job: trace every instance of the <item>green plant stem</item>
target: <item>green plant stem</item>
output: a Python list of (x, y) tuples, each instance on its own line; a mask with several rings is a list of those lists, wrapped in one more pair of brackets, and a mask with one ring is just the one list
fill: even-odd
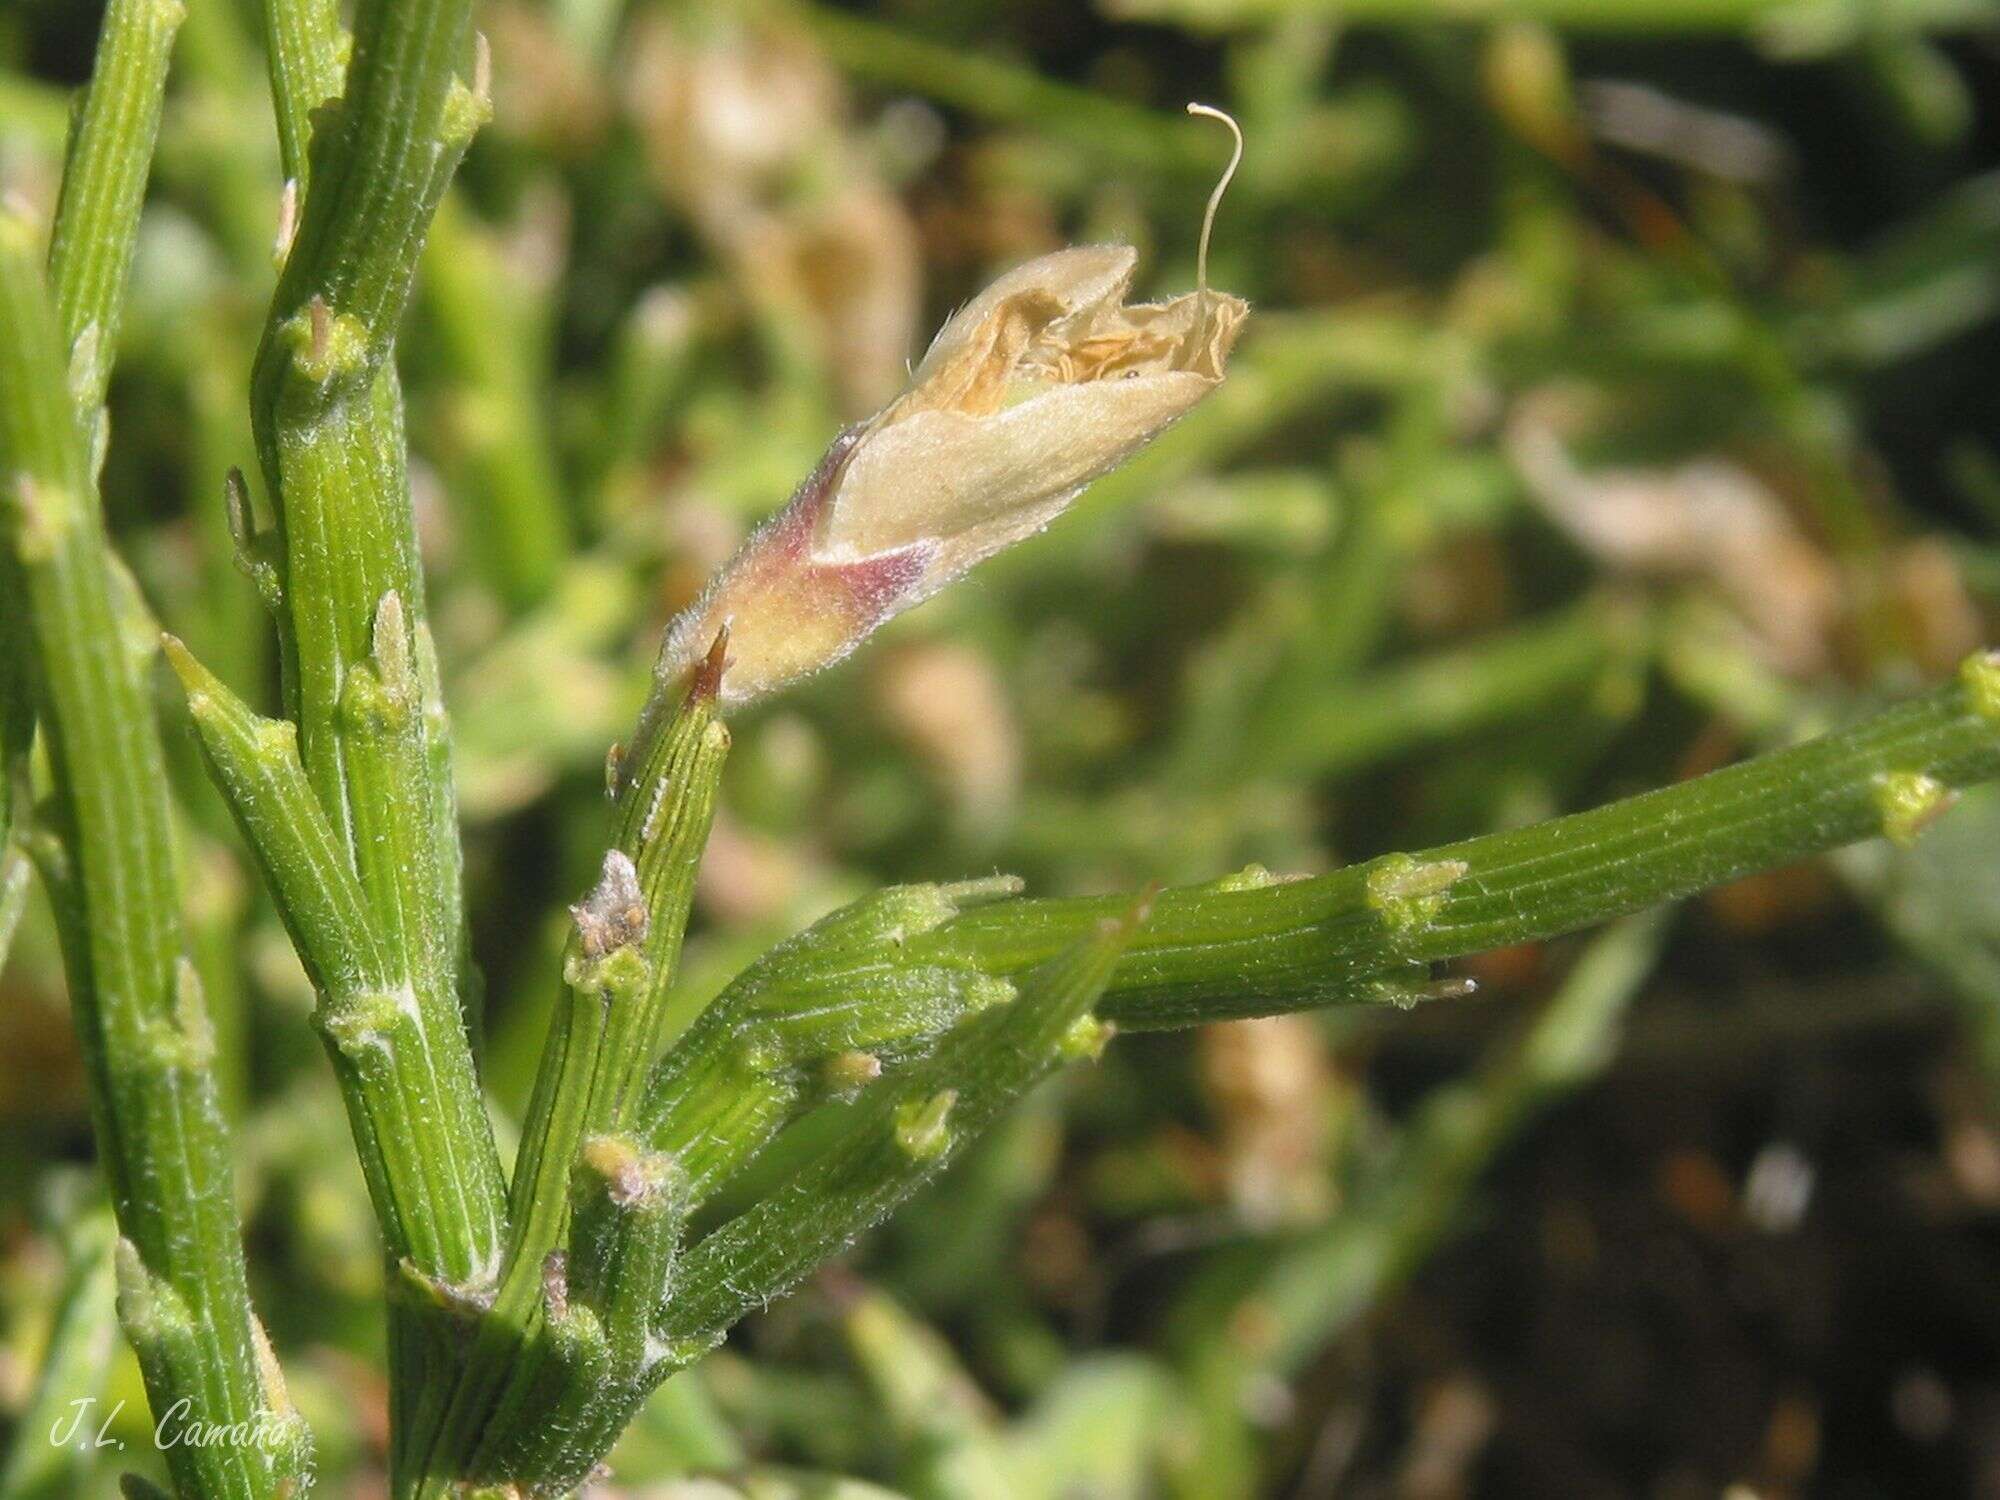
[[(492, 512), (465, 528), (485, 554), (504, 597), (519, 607), (545, 594), (568, 547), (559, 482), (533, 385), (538, 337), (532, 317), (521, 314), (504, 266), (463, 211), (445, 200), (434, 216), (424, 258), (427, 299), (467, 390), (459, 402), (459, 426), (480, 480), (478, 497)], [(265, 8), (265, 36), (286, 175), (304, 192), (309, 184), (312, 111), (341, 92), (341, 36), (331, 0), (272, 0)]]
[[(169, 1450), (169, 1468), (185, 1496), (268, 1495), (293, 1491), (310, 1465), (308, 1435), (289, 1408), (249, 1304), (239, 1233), (227, 1184), (232, 1172), (199, 984), (183, 951), (164, 765), (145, 680), (152, 653), (125, 653), (94, 475), (105, 433), (102, 415), (174, 37), (185, 12), (179, 0), (113, 0), (103, 20), (94, 66), (72, 129), (48, 256), (48, 295), (25, 260), (25, 241), (3, 246), (9, 376), (0, 380), (9, 439), (0, 445), (0, 470), (14, 470), (20, 514), (11, 518), (15, 556), (5, 581), (25, 583), (57, 793), (57, 829), (66, 866), (50, 880), (92, 1087), (93, 1110), (119, 1224), (119, 1313), (140, 1356), (150, 1400), (160, 1419), (253, 1423), (263, 1441), (231, 1448)], [(71, 405), (57, 416), (58, 390)]]
[(11, 597), (27, 600), (40, 702), (56, 789), (54, 824), (62, 853), (44, 869), (58, 917), (101, 1153), (121, 1231), (120, 1309), (158, 1415), (267, 1429), (283, 1439), (278, 1445), (173, 1445), (166, 1455), (177, 1485), (188, 1498), (276, 1496), (305, 1463), (303, 1430), (261, 1373), (232, 1194), (232, 1165), (208, 1056), (209, 1038), (194, 972), (183, 956), (164, 760), (143, 675), (146, 658), (128, 649), (113, 596), (111, 565), (84, 439), (68, 394), (60, 327), (32, 255), (32, 235), (20, 220), (0, 215), (0, 472), (9, 476), (4, 506)]
[[(504, 1233), (503, 1175), (477, 1086), (460, 998), (462, 927), (459, 857), (448, 750), (418, 567), (393, 347), (424, 232), (444, 183), (477, 122), (479, 106), (454, 79), (454, 64), (467, 42), (467, 3), (362, 6), (345, 97), (324, 112), (311, 149), (313, 176), (253, 375), (253, 420), (283, 550), (281, 632), (301, 764), (366, 896), (371, 928), (388, 955), (396, 985), (414, 994), (420, 1046), (388, 1060), (384, 1087), (411, 1100), (430, 1127), (420, 1149), (432, 1164), (406, 1181), (393, 1157), (380, 1160), (399, 1180), (374, 1184), (376, 1201), (404, 1207), (385, 1228), (390, 1255), (437, 1282), (476, 1288), (497, 1275)], [(311, 95), (326, 87), (327, 12), (289, 5), (271, 23), (296, 41), (273, 66), (292, 150)], [(373, 1114), (370, 1103), (354, 1100), (357, 1117)]]
[(844, 1089), (841, 1069), (871, 1077), (876, 1069), (922, 1056), (967, 1016), (1013, 1000), (1014, 986), (967, 965), (907, 964), (901, 954), (908, 941), (982, 900), (1014, 894), (1019, 883), (1005, 878), (957, 885), (889, 887), (843, 909), (758, 960), (710, 1004), (652, 1073), (638, 1127), (651, 1148), (672, 1155), (686, 1175), (691, 1206), (699, 1206), (809, 1104)]
[(136, 226), (157, 136), (169, 58), (174, 38), (185, 12), (181, 0), (112, 0), (105, 14), (93, 70), (72, 135), (50, 242), (49, 279), (66, 356), (71, 397), (81, 412), (93, 413), (101, 406), (115, 352), (125, 285), (136, 243)]
[(1123, 919), (1099, 920), (1083, 937), (1023, 977), (1018, 996), (949, 1033), (930, 1057), (863, 1091), (850, 1120), (830, 1147), (791, 1181), (698, 1243), (684, 1258), (680, 1281), (662, 1312), (662, 1330), (673, 1348), (667, 1364), (682, 1364), (714, 1345), (741, 1316), (776, 1297), (902, 1202), (1060, 1062), (1094, 1054), (1109, 1035), (1092, 1017), (1122, 951), (1145, 923), (1143, 913), (1128, 910)]
[(344, 62), (335, 0), (263, 0), (265, 50), (275, 108), (283, 171), (302, 196), (309, 185), (314, 111), (342, 92)]
[[(1100, 1013), (1125, 1029), (1151, 1029), (1325, 1005), (1422, 996), (1434, 962), (1575, 930), (1883, 832), (1880, 777), (1913, 772), (1952, 788), (2000, 777), (2000, 653), (1969, 658), (1958, 680), (1841, 731), (1678, 784), (1566, 817), (1408, 855), (1393, 855), (1309, 879), (1277, 881), (1259, 872), (1210, 885), (1164, 891), (1112, 977)], [(969, 963), (999, 977), (1014, 974), (1046, 960), (1120, 907), (1124, 897), (1011, 901), (968, 912), (902, 945), (904, 963)], [(1411, 869), (1436, 871), (1441, 888), (1402, 895)]]
[(506, 1241), (505, 1180), (473, 1064), (468, 1028), (460, 858), (448, 739), (416, 545), (394, 346), (428, 227), (446, 183), (489, 106), (455, 77), (470, 49), (469, 0), (362, 0), (341, 99), (322, 105), (338, 43), (329, 6), (280, 2), (269, 18), (274, 87), (290, 169), (311, 168), (252, 377), (252, 426), (277, 521), (280, 638), (287, 697), (303, 771), (364, 895), (370, 929), (388, 959), (391, 995), (410, 994), (414, 1045), (376, 1058), (369, 1070), (337, 1067), (357, 1126), (404, 1110), (424, 1128), (394, 1148), (361, 1152), (384, 1179), (370, 1185), (376, 1205), (396, 1205), (381, 1225), (405, 1295), (392, 1301), (392, 1486), (406, 1486), (419, 1406), (450, 1385), (460, 1361), (453, 1321), (493, 1294)]
[(587, 1143), (574, 1176), (575, 1213), (567, 1256), (546, 1266), (542, 1280), (547, 1354), (522, 1362), (535, 1378), (511, 1382), (515, 1399), (504, 1404), (486, 1430), (470, 1467), (473, 1476), (560, 1494), (584, 1479), (614, 1442), (638, 1403), (656, 1382), (650, 1377), (659, 1356), (651, 1319), (672, 1273), (685, 1221), (684, 1179), (670, 1156), (647, 1152), (628, 1136), (595, 1136)]
[(592, 953), (604, 939), (587, 929), (603, 917), (581, 906), (565, 962), (565, 986), (543, 1054), (543, 1068), (527, 1116), (513, 1192), (521, 1245), (554, 1246), (560, 1227), (560, 1208), (580, 1142), (586, 1134), (623, 1130), (639, 1108), (639, 1085), (657, 1053), (666, 1001), (675, 976), (699, 861), (712, 823), (723, 761), (731, 741), (709, 692), (695, 692), (672, 724), (639, 752), (643, 762), (620, 789), (614, 852), (632, 868), (631, 888), (647, 914), (637, 940)]
[[(598, 1384), (589, 1403), (546, 1411), (545, 1431), (510, 1455), (504, 1446), (490, 1478), (537, 1484), (559, 1494), (584, 1479), (648, 1392), (668, 1375), (706, 1353), (743, 1313), (783, 1292), (935, 1176), (961, 1148), (1060, 1063), (1093, 1052), (1108, 1034), (1089, 1018), (1117, 956), (1142, 916), (1132, 912), (1123, 920), (1101, 922), (1087, 937), (1022, 979), (1017, 997), (946, 1034), (932, 1055), (865, 1088), (834, 1145), (775, 1193), (707, 1238), (684, 1256), (670, 1288), (663, 1273), (619, 1317), (640, 1319), (641, 1357), (624, 1365), (604, 1359), (616, 1376)], [(634, 1157), (671, 1164), (671, 1156)]]
[(442, 1251), (432, 1239), (434, 1205), (445, 1205), (461, 1220), (473, 1217), (477, 1209), (463, 1200), (468, 1186), (431, 1147), (429, 1110), (436, 1089), (437, 1061), (428, 1056), (410, 985), (376, 936), (363, 890), (315, 798), (297, 756), (295, 727), (288, 721), (259, 718), (175, 640), (168, 637), (166, 651), (187, 692), (189, 708), (212, 772), (260, 866), (321, 1003), (314, 1016), (340, 1080), (364, 1174), (386, 1242), (399, 1247), (417, 1272)]
[(631, 1384), (632, 1370), (579, 1362), (579, 1345), (592, 1347), (585, 1317), (552, 1317), (545, 1270), (569, 1228), (573, 1177), (585, 1137), (609, 1138), (627, 1130), (640, 1106), (641, 1084), (659, 1049), (702, 850), (708, 839), (729, 738), (715, 703), (720, 643), (670, 720), (650, 730), (643, 721), (628, 763), (616, 773), (617, 826), (598, 889), (572, 910), (576, 923), (566, 955), (563, 981), (524, 1126), (512, 1192), (513, 1237), (500, 1287), (425, 1446), (423, 1494), (438, 1492), (467, 1475), (488, 1473), (497, 1461), (492, 1450), (519, 1443), (518, 1423), (557, 1421), (544, 1407), (569, 1408), (573, 1423), (607, 1380)]

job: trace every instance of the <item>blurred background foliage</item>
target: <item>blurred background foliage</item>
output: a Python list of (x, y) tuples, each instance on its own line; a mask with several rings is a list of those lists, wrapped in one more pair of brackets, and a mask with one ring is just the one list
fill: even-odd
[[(483, 6), (497, 109), (437, 222), (401, 355), (433, 608), (453, 711), (490, 1087), (503, 1118), (521, 1108), (553, 992), (566, 903), (591, 882), (605, 835), (602, 756), (635, 714), (660, 628), (848, 421), (893, 396), (932, 328), (1000, 268), (1068, 242), (1134, 242), (1150, 291), (1191, 286), (1201, 206), (1227, 145), (1184, 101), (1232, 109), (1250, 148), (1217, 230), (1211, 278), (1257, 308), (1227, 384), (1054, 529), (897, 624), (848, 664), (742, 718), (690, 940), (682, 1023), (749, 957), (881, 882), (1018, 871), (1038, 894), (1303, 870), (1510, 825), (1701, 771), (1918, 686), (1991, 637), (2000, 589), (2000, 7), (1987, 0), (964, 0), (951, 6), (504, 0)], [(2000, 807), (1989, 790), (1930, 833), (1733, 885), (1671, 916), (1474, 962), (1480, 996), (1399, 1012), (1291, 1016), (1132, 1039), (1044, 1093), (883, 1234), (656, 1397), (616, 1455), (608, 1493), (656, 1496), (1128, 1496), (2000, 1494)], [(222, 475), (250, 460), (246, 386), (280, 212), (274, 136), (248, 0), (189, 0), (115, 381), (106, 503), (149, 606), (240, 692), (276, 701), (270, 629), (230, 554)], [(380, 1264), (300, 972), (179, 721), (171, 725), (199, 952), (220, 1028), (256, 1293), (320, 1443), (320, 1494), (381, 1494)], [(135, 1371), (113, 1341), (88, 1123), (47, 917), (12, 859), (0, 890), (0, 1406), (16, 1427), (0, 1495), (98, 1495), (149, 1446)], [(98, 7), (16, 0), (0, 11), (0, 183), (46, 207)], [(46, 1443), (51, 1414), (102, 1391), (127, 1451), (64, 1454)]]

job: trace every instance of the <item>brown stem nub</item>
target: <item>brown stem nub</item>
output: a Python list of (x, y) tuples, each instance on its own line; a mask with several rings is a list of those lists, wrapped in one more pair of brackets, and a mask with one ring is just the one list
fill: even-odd
[(687, 700), (689, 706), (706, 701), (713, 701), (719, 696), (723, 675), (729, 664), (727, 649), (729, 641), (729, 627), (725, 622), (718, 630), (713, 642), (705, 657), (696, 667), (691, 677)]

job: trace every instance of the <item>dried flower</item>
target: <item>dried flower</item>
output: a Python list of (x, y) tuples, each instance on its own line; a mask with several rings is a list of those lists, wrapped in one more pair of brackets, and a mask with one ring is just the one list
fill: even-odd
[(725, 626), (731, 631), (731, 664), (724, 681), (723, 700), (741, 704), (839, 660), (886, 620), (932, 594), (980, 561), (1049, 525), (1089, 482), (1125, 461), (1218, 386), (1248, 307), (1206, 286), (1206, 243), (1227, 171), (1209, 203), (1197, 290), (1160, 303), (1126, 304), (1137, 253), (1124, 245), (1080, 247), (1045, 255), (1003, 276), (946, 323), (902, 396), (872, 418), (843, 431), (785, 509), (754, 535), (669, 631), (659, 668), (663, 682), (686, 672)]

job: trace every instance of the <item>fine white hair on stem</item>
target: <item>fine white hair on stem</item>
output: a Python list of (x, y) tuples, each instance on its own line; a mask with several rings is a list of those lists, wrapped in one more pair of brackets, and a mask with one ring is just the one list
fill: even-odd
[(1243, 156), (1244, 142), (1241, 130), (1234, 118), (1223, 110), (1205, 104), (1191, 102), (1186, 105), (1188, 115), (1213, 118), (1222, 122), (1232, 134), (1234, 145), (1231, 157), (1209, 198), (1205, 212), (1198, 246), (1197, 291), (1207, 292), (1207, 268), (1208, 251), (1214, 220), (1221, 200), (1230, 184)]

